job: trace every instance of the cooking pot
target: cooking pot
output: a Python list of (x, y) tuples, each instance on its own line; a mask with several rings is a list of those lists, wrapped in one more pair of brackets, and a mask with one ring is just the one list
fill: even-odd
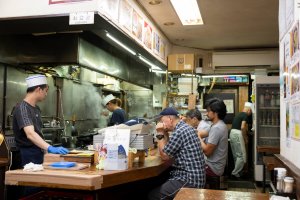
[(62, 146), (66, 147), (67, 148), (74, 148), (75, 146), (76, 141), (76, 137), (70, 136), (63, 136), (61, 139)]
[(99, 134), (95, 131), (91, 132), (87, 132), (83, 133), (78, 136), (77, 135), (76, 147), (79, 147), (84, 148), (88, 145), (92, 145), (93, 143), (93, 136), (97, 134)]

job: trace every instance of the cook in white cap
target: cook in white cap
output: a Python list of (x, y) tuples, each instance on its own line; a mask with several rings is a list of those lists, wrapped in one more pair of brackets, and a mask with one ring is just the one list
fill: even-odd
[(125, 111), (121, 108), (122, 102), (119, 98), (116, 97), (111, 94), (109, 94), (104, 98), (102, 102), (105, 107), (111, 112), (112, 112), (112, 115), (110, 119), (109, 120), (108, 126), (111, 126), (124, 123), (127, 120)]
[(231, 172), (232, 178), (239, 179), (243, 174), (243, 169), (244, 165), (247, 161), (246, 159), (247, 157), (246, 152), (245, 141), (247, 141), (247, 137), (246, 135), (247, 131), (247, 127), (248, 117), (251, 115), (252, 111), (252, 103), (248, 102), (245, 102), (243, 111), (237, 114), (234, 118), (232, 124), (232, 128), (230, 134), (230, 143), (235, 163), (235, 167), (233, 171)]
[(44, 137), (42, 131), (42, 127), (41, 112), (37, 104), (37, 103), (42, 101), (46, 98), (48, 90), (47, 78), (43, 75), (36, 75), (26, 78), (27, 89), (27, 93), (23, 101), (18, 104), (15, 108), (13, 114), (13, 130), (15, 134), (16, 145), (20, 149), (22, 165), (23, 166), (31, 162), (35, 164), (43, 164), (44, 152), (46, 151), (50, 153), (60, 154), (64, 154), (68, 153), (68, 150), (62, 147), (54, 147), (45, 142)]

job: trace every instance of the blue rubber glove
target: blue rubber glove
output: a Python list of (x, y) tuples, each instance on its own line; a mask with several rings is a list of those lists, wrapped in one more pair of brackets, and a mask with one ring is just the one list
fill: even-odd
[(61, 147), (57, 147), (49, 146), (48, 149), (48, 153), (59, 154), (66, 154), (70, 151), (69, 150), (65, 148), (60, 146)]

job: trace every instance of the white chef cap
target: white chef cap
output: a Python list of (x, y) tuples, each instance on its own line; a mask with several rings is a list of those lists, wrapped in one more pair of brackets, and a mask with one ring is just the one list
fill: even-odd
[(253, 105), (251, 102), (245, 102), (244, 107), (247, 107), (252, 109)]
[(104, 98), (102, 102), (104, 106), (109, 102), (114, 99), (116, 99), (116, 97), (111, 94), (108, 95)]
[(47, 84), (47, 80), (45, 75), (34, 75), (32, 76), (31, 76), (27, 78), (26, 77), (27, 88), (29, 88), (40, 85), (44, 85)]

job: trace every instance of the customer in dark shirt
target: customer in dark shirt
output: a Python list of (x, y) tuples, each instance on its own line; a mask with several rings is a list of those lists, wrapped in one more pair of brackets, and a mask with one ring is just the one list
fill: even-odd
[[(160, 121), (157, 125), (158, 150), (163, 160), (173, 160), (173, 167), (167, 182), (152, 191), (149, 195), (149, 199), (173, 199), (181, 187), (203, 188), (205, 184), (205, 164), (204, 155), (200, 146), (200, 143), (195, 129), (187, 124), (179, 118), (179, 113), (173, 108), (170, 107), (163, 110), (160, 114)], [(171, 137), (169, 137), (169, 131), (173, 131)]]
[(230, 143), (233, 156), (235, 165), (235, 167), (231, 174), (232, 174), (233, 178), (238, 178), (242, 175), (242, 171), (245, 163), (246, 163), (246, 156), (247, 158), (245, 144), (244, 140), (244, 136), (247, 130), (247, 120), (248, 116), (250, 116), (252, 112), (252, 103), (248, 102), (246, 102), (244, 107), (243, 112), (238, 113), (234, 118), (232, 124), (232, 128), (230, 132)]
[(109, 120), (108, 126), (111, 126), (121, 124), (127, 121), (126, 115), (125, 111), (121, 108), (122, 103), (121, 100), (115, 97), (111, 94), (109, 95), (107, 95), (103, 100), (103, 105), (105, 105), (107, 109), (111, 112), (112, 112), (112, 115), (110, 119)]

